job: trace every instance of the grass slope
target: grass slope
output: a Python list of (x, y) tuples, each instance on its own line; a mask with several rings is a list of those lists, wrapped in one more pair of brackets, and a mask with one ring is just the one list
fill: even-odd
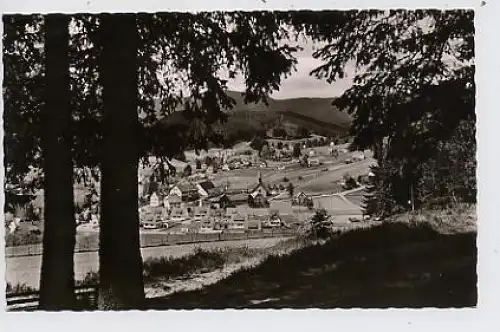
[(334, 308), (443, 307), (464, 307), (475, 306), (477, 301), (476, 276), (476, 234), (472, 232), (459, 234), (441, 234), (427, 224), (411, 225), (407, 223), (387, 223), (376, 227), (348, 232), (337, 237), (322, 245), (313, 245), (284, 256), (272, 256), (256, 267), (239, 271), (228, 278), (201, 290), (177, 293), (161, 298), (151, 299), (148, 307), (155, 309), (290, 308)]

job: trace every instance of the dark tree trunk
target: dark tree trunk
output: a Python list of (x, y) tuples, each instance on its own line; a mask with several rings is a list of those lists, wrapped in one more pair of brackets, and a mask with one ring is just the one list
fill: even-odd
[(76, 226), (74, 216), (73, 187), (73, 169), (71, 153), (71, 117), (69, 91), (69, 64), (68, 60), (69, 38), (69, 21), (68, 16), (60, 15), (47, 15), (45, 22), (46, 83), (45, 90), (45, 102), (43, 118), (43, 139), (42, 144), (44, 159), (44, 223), (43, 250), (40, 286), (40, 309), (49, 310), (72, 309), (75, 303), (74, 288), (74, 253)]
[(144, 300), (144, 290), (140, 246), (137, 184), (138, 180), (138, 141), (139, 128), (137, 108), (138, 104), (138, 67), (137, 56), (138, 34), (135, 17), (127, 14), (119, 15), (103, 14), (101, 18), (101, 35), (103, 48), (100, 67), (103, 89), (104, 117), (104, 151), (102, 163), (100, 233), (100, 268), (99, 309), (111, 310), (141, 308)]

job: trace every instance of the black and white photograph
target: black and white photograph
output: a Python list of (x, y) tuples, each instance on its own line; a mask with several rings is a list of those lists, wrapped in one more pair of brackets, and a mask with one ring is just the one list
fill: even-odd
[(325, 10), (242, 10), (2, 14), (4, 219), (6, 311), (81, 311), (223, 309), (475, 308), (478, 304), (477, 227), (475, 36), (475, 9), (363, 9), (349, 10), (332, 8)]

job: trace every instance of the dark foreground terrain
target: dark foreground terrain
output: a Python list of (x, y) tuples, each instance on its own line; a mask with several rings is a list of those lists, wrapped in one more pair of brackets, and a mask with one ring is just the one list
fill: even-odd
[(148, 309), (193, 309), (252, 308), (330, 308), (445, 307), (474, 307), (477, 301), (476, 274), (476, 233), (441, 234), (427, 224), (413, 225), (406, 223), (387, 223), (376, 227), (349, 232), (336, 237), (322, 245), (313, 245), (287, 255), (268, 257), (260, 266), (240, 270), (228, 278), (200, 290), (175, 293), (165, 297), (148, 300)]

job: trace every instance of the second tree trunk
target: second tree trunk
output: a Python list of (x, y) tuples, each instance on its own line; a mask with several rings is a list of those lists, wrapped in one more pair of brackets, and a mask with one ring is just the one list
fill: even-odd
[(103, 48), (101, 57), (100, 68), (103, 90), (104, 118), (104, 150), (102, 162), (100, 226), (100, 249), (99, 253), (100, 263), (99, 309), (113, 310), (118, 309), (138, 309), (144, 304), (144, 289), (142, 271), (142, 261), (140, 249), (137, 183), (138, 179), (138, 144), (137, 139), (139, 126), (137, 109), (138, 105), (138, 69), (137, 56), (138, 34), (135, 17), (128, 14), (103, 14), (101, 18), (101, 39)]

